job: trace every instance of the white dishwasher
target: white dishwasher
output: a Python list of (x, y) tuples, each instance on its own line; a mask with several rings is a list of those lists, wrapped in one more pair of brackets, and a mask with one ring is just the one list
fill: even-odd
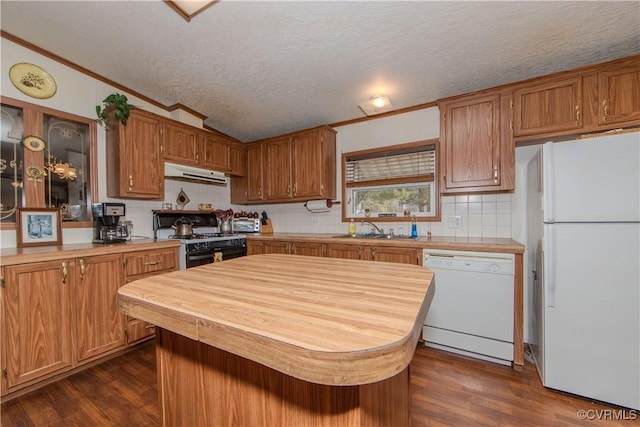
[(514, 255), (498, 253), (423, 249), (423, 266), (435, 272), (436, 291), (423, 328), (423, 336), (426, 346), (507, 365), (513, 361), (514, 286)]

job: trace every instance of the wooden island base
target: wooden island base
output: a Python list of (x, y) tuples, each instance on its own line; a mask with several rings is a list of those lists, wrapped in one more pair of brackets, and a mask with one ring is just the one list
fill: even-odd
[(157, 362), (162, 426), (318, 426), (344, 427), (363, 426), (410, 426), (409, 368), (388, 379), (365, 385), (332, 386), (313, 383), (292, 377), (258, 363), (160, 328), (157, 334)]

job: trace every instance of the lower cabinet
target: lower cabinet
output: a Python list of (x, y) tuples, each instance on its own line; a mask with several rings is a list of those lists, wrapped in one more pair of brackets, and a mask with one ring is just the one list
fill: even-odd
[(318, 256), (324, 256), (324, 246), (322, 243), (308, 242), (290, 242), (289, 253), (297, 255)]
[(378, 246), (372, 246), (369, 251), (369, 255), (368, 259), (375, 261), (389, 262), (409, 264), (420, 265), (422, 250), (413, 248), (392, 247)]
[(34, 263), (4, 267), (2, 295), (3, 303), (2, 336), (3, 389), (10, 391), (13, 387), (25, 385), (43, 377), (50, 376), (71, 369), (75, 364), (73, 347), (72, 294), (74, 259)]
[[(167, 248), (136, 252), (125, 253), (123, 262), (124, 266), (124, 282), (126, 283), (146, 277), (178, 270), (178, 248)], [(127, 316), (126, 317), (126, 344), (134, 344), (155, 335), (155, 326), (147, 322)]]
[(75, 308), (77, 328), (77, 358), (79, 362), (99, 356), (111, 350), (122, 348), (126, 345), (124, 322), (124, 316), (119, 312), (117, 297), (118, 288), (124, 283), (124, 271), (121, 253), (108, 255), (80, 258), (76, 260), (74, 288)]
[(421, 249), (417, 249), (413, 247), (409, 247), (374, 245), (364, 245), (357, 243), (328, 243), (292, 240), (268, 240), (258, 241), (249, 239), (247, 243), (247, 255), (280, 253), (283, 254), (291, 254), (313, 256), (322, 256), (347, 259), (354, 259), (411, 264), (419, 265), (421, 262)]
[(355, 244), (332, 243), (330, 244), (326, 244), (325, 256), (330, 257), (348, 259), (356, 259), (358, 260), (363, 259), (363, 246)]
[(35, 388), (42, 382), (55, 376), (124, 349), (129, 345), (153, 336), (155, 331), (153, 326), (139, 320), (125, 317), (119, 310), (117, 299), (118, 288), (128, 281), (178, 269), (178, 247), (124, 252), (6, 266), (2, 266), (0, 295), (0, 362), (3, 366), (0, 391), (3, 396), (28, 387)]

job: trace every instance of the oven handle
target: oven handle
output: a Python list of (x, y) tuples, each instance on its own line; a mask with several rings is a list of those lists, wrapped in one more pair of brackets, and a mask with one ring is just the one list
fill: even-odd
[(194, 256), (192, 255), (187, 255), (187, 261), (196, 261), (210, 258), (212, 259), (214, 255), (214, 253), (209, 253), (207, 254)]

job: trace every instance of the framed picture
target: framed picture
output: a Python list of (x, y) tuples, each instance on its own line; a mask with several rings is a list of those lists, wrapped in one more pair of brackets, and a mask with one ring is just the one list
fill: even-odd
[(62, 244), (62, 233), (60, 209), (56, 208), (19, 208), (17, 218), (17, 247), (45, 246), (46, 245), (58, 245)]

